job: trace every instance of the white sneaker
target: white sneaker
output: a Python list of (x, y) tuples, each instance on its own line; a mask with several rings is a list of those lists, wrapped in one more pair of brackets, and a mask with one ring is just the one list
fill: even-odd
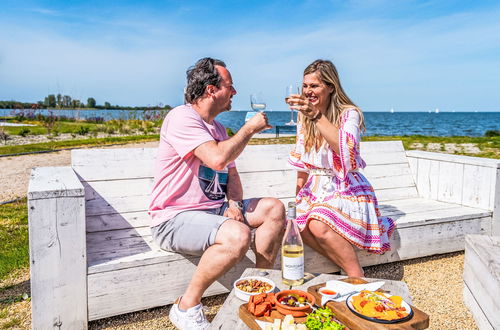
[(203, 306), (200, 304), (191, 308), (184, 312), (179, 310), (179, 306), (180, 298), (173, 304), (169, 314), (169, 319), (178, 329), (183, 330), (198, 330), (209, 329), (210, 325), (203, 312)]

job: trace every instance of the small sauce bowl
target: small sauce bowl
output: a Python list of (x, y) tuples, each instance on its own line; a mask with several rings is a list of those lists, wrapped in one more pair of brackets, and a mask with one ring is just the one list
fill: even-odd
[(322, 296), (330, 298), (335, 298), (339, 296), (339, 293), (331, 289), (326, 287), (321, 287), (323, 288), (318, 289), (318, 291)]

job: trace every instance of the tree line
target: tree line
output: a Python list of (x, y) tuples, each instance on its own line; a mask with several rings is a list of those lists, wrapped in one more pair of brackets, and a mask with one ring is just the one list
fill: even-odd
[(54, 94), (50, 94), (42, 100), (34, 103), (30, 102), (8, 101), (0, 101), (0, 109), (80, 109), (84, 108), (93, 109), (112, 109), (129, 110), (152, 109), (164, 109), (169, 110), (172, 108), (168, 105), (159, 104), (155, 106), (150, 105), (137, 107), (127, 106), (112, 105), (108, 102), (106, 102), (102, 105), (98, 105), (93, 97), (89, 97), (85, 103), (68, 95)]

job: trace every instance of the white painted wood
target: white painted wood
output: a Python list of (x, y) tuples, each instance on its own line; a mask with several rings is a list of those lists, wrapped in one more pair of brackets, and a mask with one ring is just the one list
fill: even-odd
[[(152, 181), (152, 165), (157, 150), (152, 149), (129, 149), (79, 150), (74, 152), (73, 166), (85, 188), (85, 208), (87, 215), (86, 229), (89, 319), (95, 319), (170, 303), (183, 292), (199, 259), (160, 250), (152, 241), (147, 212)], [(499, 210), (498, 200), (475, 188), (466, 191), (455, 186), (456, 178), (449, 174), (461, 166), (463, 181), (485, 169), (496, 170), (491, 162), (484, 166), (463, 158), (432, 157), (426, 154), (422, 158), (417, 154), (406, 157), (401, 141), (362, 142), (361, 152), (368, 165), (363, 172), (375, 187), (382, 215), (393, 216), (398, 226), (391, 242), (393, 249), (382, 255), (374, 255), (360, 250), (358, 254), (361, 264), (365, 266), (460, 250), (464, 250), (464, 234), (491, 233), (492, 218), (497, 215), (486, 208), (468, 207), (458, 205), (464, 200), (484, 204), (485, 198)], [(237, 161), (244, 187), (245, 197), (260, 196), (274, 196), (285, 202), (294, 198), (296, 172), (285, 165), (288, 154), (293, 145), (261, 145), (247, 147)], [(207, 291), (206, 295), (227, 292), (235, 279), (240, 276), (243, 268), (253, 265), (255, 258), (253, 252), (249, 251), (245, 260), (229, 273), (221, 283), (216, 284)], [(328, 272), (339, 271), (338, 267), (325, 258), (306, 248), (306, 272)], [(449, 199), (461, 195), (458, 203), (450, 203)], [(498, 192), (499, 186), (496, 182), (489, 191)], [(442, 199), (448, 198), (447, 202), (437, 201), (438, 196)], [(428, 199), (421, 198), (423, 191)], [(480, 182), (488, 181), (483, 177)], [(421, 194), (419, 198), (417, 186)]]
[(402, 163), (398, 164), (393, 164), (375, 165), (369, 164), (365, 169), (361, 169), (360, 172), (364, 175), (370, 180), (377, 178), (392, 176), (407, 175), (412, 175), (407, 163)]
[(147, 211), (137, 211), (133, 212), (126, 212), (104, 215), (87, 216), (86, 223), (86, 232), (93, 232), (111, 230), (150, 226), (151, 222), (151, 218), (147, 213)]
[(418, 197), (418, 193), (416, 187), (414, 186), (412, 187), (393, 188), (376, 191), (375, 190), (376, 196), (379, 202), (384, 202), (390, 200), (413, 198), (414, 198)]
[[(30, 266), (30, 273), (32, 316), (32, 329), (87, 329), (87, 293), (85, 227), (85, 219), (83, 190), (80, 196), (46, 198), (48, 199), (28, 199)], [(39, 189), (38, 194), (34, 195), (38, 197), (43, 195)], [(59, 196), (65, 196), (62, 192)]]
[(496, 169), (496, 178), (495, 182), (492, 186), (491, 192), (491, 196), (493, 196), (491, 203), (493, 206), (493, 209), (492, 234), (500, 237), (500, 169)]
[[(93, 320), (147, 308), (170, 304), (185, 291), (195, 269), (198, 258), (191, 259), (183, 258), (173, 262), (152, 264), (139, 268), (126, 268), (111, 272), (96, 273), (88, 276), (89, 296), (89, 320)], [(245, 268), (254, 266), (254, 261), (245, 258), (238, 265), (227, 273), (205, 291), (205, 297), (230, 291), (235, 280), (240, 277)]]
[(406, 151), (406, 156), (421, 159), (425, 159), (463, 164), (475, 165), (494, 168), (500, 168), (500, 160), (487, 158), (466, 156), (449, 154), (443, 153), (431, 152), (414, 150)]
[(495, 183), (493, 176), (497, 169), (465, 164), (463, 168), (463, 191), (461, 204), (467, 206), (475, 207), (492, 210), (494, 206), (490, 204), (490, 196), (492, 187)]
[(463, 301), (465, 305), (469, 310), (471, 312), (475, 322), (478, 329), (483, 330), (495, 330), (489, 322), (485, 315), (480, 306), (465, 283), (464, 282), (463, 295)]
[[(500, 328), (500, 315), (498, 312), (500, 309), (500, 301), (498, 298), (500, 295), (500, 237), (496, 236), (474, 235), (468, 235), (466, 238), (464, 265), (464, 282), (476, 302), (479, 306), (484, 316), (495, 330)], [(481, 314), (477, 319), (482, 319)]]
[(77, 166), (104, 165), (110, 162), (118, 162), (125, 166), (128, 161), (135, 161), (142, 159), (149, 161), (156, 159), (157, 148), (117, 148), (115, 149), (75, 149), (71, 151), (71, 156), (72, 166)]
[[(437, 200), (447, 202), (455, 203), (460, 204), (462, 200), (463, 184), (463, 175), (464, 165), (459, 163), (455, 163), (441, 162), (439, 167), (438, 186), (438, 196)], [(431, 177), (431, 180), (435, 179)]]
[(71, 168), (72, 167), (38, 167), (32, 169), (28, 189), (28, 198), (33, 200), (36, 199), (43, 199), (59, 197), (78, 197), (83, 195), (83, 187)]
[(417, 176), (415, 181), (417, 186), (419, 196), (425, 198), (431, 198), (431, 185), (432, 185), (430, 172), (431, 166), (431, 161), (426, 159), (419, 159), (415, 158), (417, 162)]

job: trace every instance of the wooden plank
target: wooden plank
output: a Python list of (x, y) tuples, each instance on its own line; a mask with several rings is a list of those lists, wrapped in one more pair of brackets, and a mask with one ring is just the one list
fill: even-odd
[(139, 159), (143, 159), (148, 161), (156, 159), (157, 148), (125, 148), (103, 149), (77, 149), (71, 150), (71, 154), (72, 166), (102, 166), (106, 164), (115, 162), (119, 163), (123, 166), (129, 162), (133, 162)]
[(465, 285), (470, 291), (488, 321), (495, 329), (500, 328), (500, 316), (498, 312), (500, 309), (500, 301), (497, 299), (500, 294), (500, 237), (483, 236), (475, 235), (469, 235), (466, 237), (464, 265), (464, 272), (463, 276)]
[(470, 290), (464, 282), (463, 295), (463, 299), (464, 305), (468, 308), (472, 315), (476, 324), (477, 328), (483, 330), (495, 330), (489, 321), (481, 308), (481, 307), (476, 299), (472, 294)]
[(368, 167), (369, 166), (387, 164), (408, 163), (405, 152), (380, 152), (376, 153), (373, 153), (362, 155), (362, 157), (365, 161)]
[(32, 329), (51, 329), (59, 326), (69, 329), (87, 329), (87, 294), (85, 228), (84, 200), (82, 195), (81, 197), (62, 197), (46, 199), (29, 199), (28, 204), (29, 228), (30, 272), (32, 319)]
[(152, 190), (153, 182), (153, 178), (141, 178), (139, 179), (129, 179), (106, 181), (82, 182), (85, 188), (85, 197), (87, 201), (102, 198), (111, 198), (125, 196), (141, 196), (150, 195)]
[[(89, 321), (157, 306), (162, 306), (173, 303), (175, 299), (184, 293), (196, 267), (197, 259), (187, 259), (183, 258), (173, 262), (148, 265), (140, 268), (127, 268), (112, 272), (95, 273), (88, 276)], [(224, 293), (230, 291), (235, 280), (240, 277), (245, 268), (254, 267), (254, 262), (245, 257), (237, 266), (232, 269), (205, 291), (204, 296), (209, 296)]]
[(406, 214), (396, 214), (390, 215), (396, 222), (399, 228), (428, 224), (439, 223), (486, 217), (491, 217), (491, 211), (466, 207), (458, 205), (451, 208), (432, 210), (421, 209), (422, 212)]
[(430, 180), (439, 180), (438, 187), (438, 195), (437, 200), (447, 202), (455, 203), (460, 204), (462, 201), (463, 181), (463, 177), (464, 165), (455, 163), (441, 162), (439, 165), (439, 177), (431, 177)]
[(360, 147), (362, 156), (366, 155), (370, 153), (377, 153), (384, 152), (382, 153), (397, 152), (405, 152), (404, 147), (401, 140), (395, 140), (393, 141), (376, 141), (362, 142)]
[(377, 198), (379, 202), (384, 202), (390, 200), (392, 200), (414, 198), (418, 197), (417, 188), (414, 186), (410, 187), (394, 188), (387, 189), (383, 189), (375, 191), (376, 195)]
[(492, 235), (500, 236), (500, 171), (498, 168), (496, 171), (496, 176), (495, 183), (492, 187), (491, 192), (491, 203), (493, 206), (493, 214), (492, 231)]
[(473, 165), (469, 165), (465, 164), (463, 171), (463, 191), (461, 204), (467, 206), (476, 207), (490, 210), (494, 209), (491, 203), (490, 198), (492, 187), (495, 183), (493, 175), (496, 174), (496, 169), (489, 168)]
[(431, 181), (430, 183), (431, 178), (430, 171), (431, 165), (431, 161), (426, 159), (417, 159), (417, 176), (415, 181), (418, 191), (419, 196), (425, 198), (431, 198)]
[(32, 169), (28, 190), (28, 198), (32, 200), (37, 199), (42, 199), (60, 197), (78, 197), (83, 196), (83, 187), (76, 175), (70, 167), (37, 167)]
[(93, 232), (111, 230), (132, 228), (150, 226), (151, 222), (151, 219), (147, 212), (148, 211), (139, 211), (135, 212), (128, 212), (109, 214), (103, 215), (87, 216), (86, 221), (86, 231), (89, 233)]
[[(394, 261), (410, 257), (419, 257), (433, 254), (450, 252), (463, 249), (463, 235), (474, 233), (487, 233), (491, 224), (491, 216), (481, 217), (476, 214), (465, 214), (460, 218), (448, 210), (443, 209), (435, 211), (427, 211), (428, 214), (439, 213), (442, 217), (433, 221), (429, 220), (433, 217), (418, 211), (398, 217), (392, 215), (396, 220), (398, 226), (397, 231), (392, 240), (394, 250), (381, 256), (374, 256), (370, 254), (364, 256), (362, 251), (359, 259), (370, 264), (375, 264)], [(137, 262), (133, 265), (141, 265), (141, 259), (147, 259), (143, 263), (160, 262), (166, 262), (176, 257), (163, 254), (152, 240), (148, 227), (91, 233), (87, 234), (87, 252), (89, 260), (89, 272), (105, 271), (99, 267), (109, 267), (105, 270), (111, 270), (115, 267), (128, 267), (125, 262), (121, 266), (117, 260), (122, 259), (128, 262)], [(334, 271), (329, 261), (317, 255), (312, 254), (307, 264), (311, 267), (310, 272)], [(418, 252), (423, 254), (414, 254), (415, 247), (421, 245), (422, 249)], [(440, 203), (435, 204), (429, 206), (436, 208)], [(155, 261), (156, 257), (162, 257), (163, 259)]]
[(370, 180), (381, 177), (386, 177), (404, 175), (412, 175), (409, 167), (407, 163), (398, 163), (400, 164), (394, 163), (396, 164), (390, 164), (374, 165), (368, 164), (366, 168), (360, 171)]
[(494, 168), (500, 168), (500, 160), (496, 159), (491, 159), (487, 158), (466, 156), (449, 154), (443, 153), (431, 152), (415, 150), (410, 150), (405, 152), (408, 157), (446, 162), (449, 162), (459, 164), (464, 164), (475, 165)]
[(386, 189), (400, 188), (411, 187), (415, 187), (415, 184), (411, 175), (405, 174), (407, 175), (394, 175), (383, 177), (374, 178), (369, 180), (375, 191)]
[(134, 196), (112, 197), (105, 200), (101, 197), (91, 200), (87, 201), (85, 205), (86, 207), (86, 214), (90, 216), (106, 214), (110, 214), (128, 212), (145, 211), (148, 209), (150, 197), (149, 195), (144, 195), (140, 196)]
[[(123, 149), (85, 149), (72, 151), (72, 166), (85, 181), (110, 180), (129, 178), (145, 178), (153, 176), (153, 161), (156, 156), (156, 150), (152, 148), (125, 148)], [(289, 153), (294, 145), (248, 145), (236, 161), (239, 172), (248, 172), (285, 169)], [(369, 165), (407, 163), (403, 147), (400, 141), (385, 141), (381, 142), (362, 142), (361, 147), (361, 155)]]
[(73, 168), (78, 174), (81, 179), (89, 182), (103, 180), (103, 181), (136, 178), (152, 178), (154, 174), (153, 168), (154, 164), (153, 160), (148, 161), (144, 160), (128, 162), (125, 167), (124, 164), (116, 162), (111, 164), (109, 163), (101, 165), (73, 166)]

